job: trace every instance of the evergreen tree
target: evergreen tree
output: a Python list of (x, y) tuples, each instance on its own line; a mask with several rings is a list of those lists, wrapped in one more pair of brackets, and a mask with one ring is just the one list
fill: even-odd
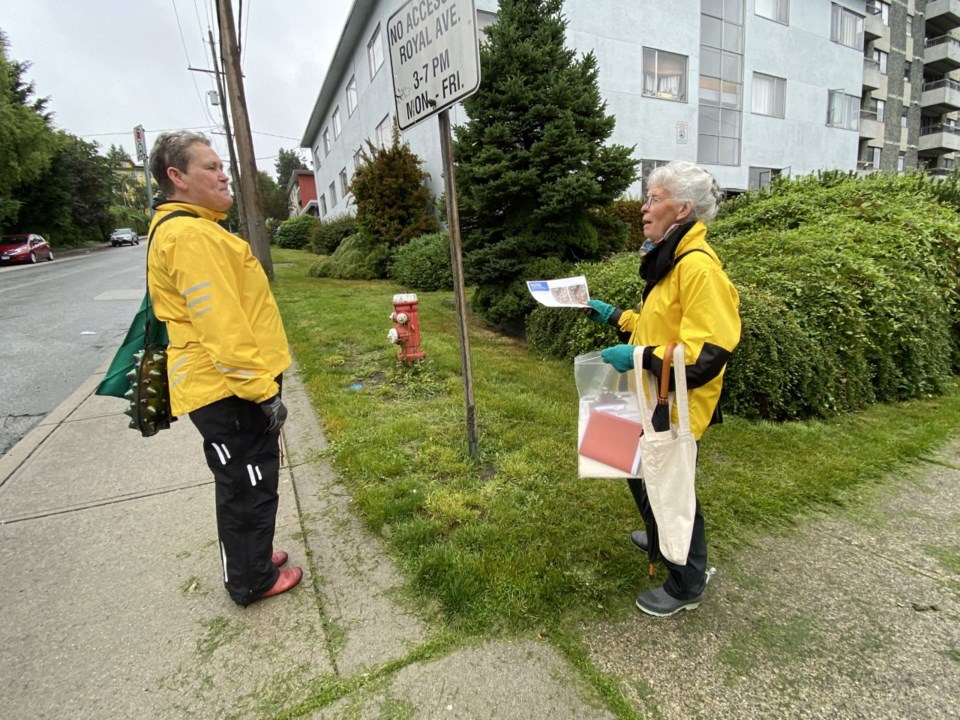
[(522, 281), (553, 272), (562, 272), (569, 263), (600, 257), (623, 246), (625, 235), (615, 220), (616, 232), (610, 232), (611, 222), (598, 217), (595, 210), (611, 204), (635, 178), (637, 162), (631, 158), (632, 148), (605, 144), (616, 124), (600, 98), (596, 60), (591, 52), (579, 59), (565, 45), (562, 0), (501, 0), (496, 24), (485, 29), (489, 41), (480, 46), (481, 84), (478, 92), (463, 102), (470, 121), (457, 129), (456, 150), (458, 194), (464, 233), (465, 269), (469, 281), (477, 285), (472, 307), (493, 322), (506, 324), (520, 319), (534, 306)]
[(298, 150), (288, 150), (280, 148), (275, 163), (275, 167), (277, 175), (277, 183), (281, 190), (285, 190), (290, 179), (291, 175), (294, 170), (304, 170), (308, 169), (301, 157)]
[(402, 245), (417, 237), (435, 232), (440, 228), (431, 211), (430, 194), (424, 183), (429, 176), (421, 167), (422, 162), (406, 143), (400, 144), (398, 128), (394, 124), (392, 145), (380, 149), (368, 141), (369, 153), (364, 152), (364, 162), (356, 170), (350, 187), (356, 206), (357, 224), (380, 244), (391, 246)]

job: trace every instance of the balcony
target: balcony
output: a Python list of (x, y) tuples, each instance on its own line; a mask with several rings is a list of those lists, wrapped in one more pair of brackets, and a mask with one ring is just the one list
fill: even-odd
[(952, 124), (937, 123), (933, 125), (921, 128), (918, 146), (918, 155), (922, 157), (933, 157), (954, 152), (960, 152), (960, 129)]
[(872, 59), (864, 58), (862, 87), (869, 90), (878, 90), (881, 86), (881, 75), (879, 62)]
[(960, 41), (950, 36), (941, 36), (934, 38), (928, 38), (925, 43), (924, 60), (924, 67), (938, 74), (944, 75), (949, 72), (960, 68)]
[(927, 4), (925, 13), (926, 27), (928, 34), (935, 35), (943, 35), (960, 26), (960, 0), (933, 0)]
[(924, 115), (942, 115), (953, 111), (960, 110), (960, 82), (948, 79), (944, 79), (924, 84), (921, 99), (921, 105)]
[(860, 110), (859, 133), (859, 137), (867, 139), (883, 139), (884, 126), (882, 122), (878, 120), (876, 111), (864, 110)]
[(868, 3), (866, 8), (867, 12), (863, 25), (864, 31), (864, 43), (883, 37), (887, 29), (883, 22), (879, 9), (875, 9)]

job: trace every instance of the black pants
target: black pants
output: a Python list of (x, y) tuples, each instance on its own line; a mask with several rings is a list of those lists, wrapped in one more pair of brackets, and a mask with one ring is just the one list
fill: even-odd
[(279, 572), (271, 560), (278, 502), (279, 464), (279, 432), (266, 435), (267, 418), (257, 404), (234, 396), (217, 401), (190, 413), (189, 417), (202, 435), (205, 457), (215, 479), (216, 512), (220, 550), (225, 585), (232, 599), (240, 605), (248, 605), (275, 583)]
[[(698, 596), (703, 592), (706, 582), (707, 552), (705, 526), (700, 504), (697, 498), (694, 523), (689, 553), (686, 565), (677, 565), (663, 558), (662, 559), (670, 574), (663, 587), (665, 592), (677, 599), (689, 599)], [(642, 479), (636, 478), (628, 478), (628, 485), (648, 531), (656, 528), (656, 522), (646, 495), (646, 489)]]

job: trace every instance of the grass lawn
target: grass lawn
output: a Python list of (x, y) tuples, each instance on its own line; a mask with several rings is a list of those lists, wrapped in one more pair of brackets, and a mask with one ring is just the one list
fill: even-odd
[[(470, 337), (480, 455), (475, 461), (468, 456), (455, 307), (451, 292), (420, 293), (420, 318), (425, 361), (412, 369), (400, 366), (386, 337), (393, 293), (403, 291), (392, 283), (338, 281), (306, 277), (306, 269), (316, 257), (305, 252), (273, 249), (276, 294), (299, 369), (330, 442), (329, 455), (359, 514), (406, 572), (422, 604), (459, 631), (468, 633), (554, 627), (573, 619), (627, 611), (637, 591), (663, 581), (646, 577), (646, 560), (630, 547), (628, 532), (641, 526), (639, 517), (624, 481), (578, 479), (576, 466), (577, 398), (571, 363), (537, 359), (521, 343), (493, 332), (478, 318), (470, 317)], [(932, 452), (960, 428), (960, 395), (956, 383), (948, 396), (889, 406), (819, 422), (778, 424), (730, 418), (704, 435), (698, 478), (713, 565), (732, 559), (756, 537), (801, 520), (809, 511), (833, 505), (852, 508), (891, 469)], [(570, 322), (587, 322), (572, 309)]]

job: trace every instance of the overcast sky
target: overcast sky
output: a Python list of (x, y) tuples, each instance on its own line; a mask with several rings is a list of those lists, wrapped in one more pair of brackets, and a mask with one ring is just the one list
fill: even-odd
[[(224, 137), (212, 133), (222, 132), (221, 109), (210, 104), (206, 93), (216, 88), (213, 74), (188, 71), (188, 66), (210, 69), (212, 62), (206, 31), (212, 26), (216, 40), (215, 0), (5, 0), (0, 11), (0, 28), (8, 37), (10, 58), (33, 63), (26, 77), (34, 82), (38, 96), (49, 96), (55, 126), (108, 148), (111, 143), (123, 146), (134, 159), (133, 127), (143, 125), (149, 147), (163, 130), (194, 128), (207, 133), (226, 164), (229, 157)], [(275, 176), (274, 164), (279, 148), (297, 148), (354, 0), (242, 0), (242, 18), (239, 27), (246, 97), (258, 169)], [(241, 0), (232, 0), (235, 17), (239, 14)], [(300, 152), (309, 167), (309, 151)]]

